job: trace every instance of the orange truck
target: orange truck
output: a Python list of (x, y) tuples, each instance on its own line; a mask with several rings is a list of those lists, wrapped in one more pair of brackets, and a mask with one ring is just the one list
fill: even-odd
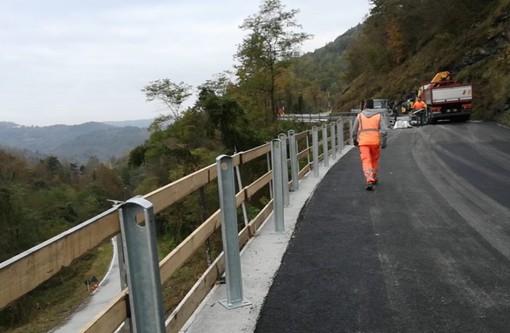
[(430, 83), (422, 85), (418, 91), (418, 96), (420, 96), (427, 105), (426, 115), (425, 113), (426, 121), (430, 124), (435, 124), (440, 120), (461, 121), (465, 121), (469, 120), (472, 112), (472, 83), (459, 83), (452, 79), (448, 71), (444, 71), (436, 74)]

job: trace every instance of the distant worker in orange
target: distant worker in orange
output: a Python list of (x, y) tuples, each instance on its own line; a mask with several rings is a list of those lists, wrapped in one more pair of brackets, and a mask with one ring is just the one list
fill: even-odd
[(363, 171), (366, 182), (366, 189), (371, 191), (378, 180), (377, 176), (379, 165), (379, 160), (382, 149), (386, 148), (387, 142), (387, 125), (385, 120), (379, 109), (374, 109), (374, 103), (372, 99), (366, 99), (364, 109), (357, 116), (354, 122), (352, 134), (354, 145), (359, 147)]
[(418, 118), (418, 126), (422, 126), (425, 125), (425, 112), (427, 108), (427, 104), (423, 101), (419, 95), (413, 105), (413, 114), (415, 114)]

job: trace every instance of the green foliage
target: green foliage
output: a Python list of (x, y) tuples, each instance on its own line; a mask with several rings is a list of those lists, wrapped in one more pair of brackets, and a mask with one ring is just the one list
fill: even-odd
[(508, 40), (502, 31), (508, 31), (509, 27), (507, 16), (509, 5), (508, 1), (482, 1), (442, 0), (417, 2), (408, 0), (373, 0), (371, 14), (365, 21), (361, 33), (353, 42), (345, 57), (349, 61), (345, 75), (347, 86), (334, 94), (335, 110), (345, 112), (356, 106), (356, 102), (367, 97), (382, 97), (397, 100), (405, 99), (408, 92), (416, 90), (418, 86), (428, 81), (439, 71), (447, 70), (460, 82), (472, 82), (475, 88), (474, 109), (473, 118), (493, 119), (498, 113), (504, 113), (505, 98), (498, 97), (504, 89), (507, 75), (504, 70), (492, 71), (493, 68), (506, 68), (498, 59), (503, 54)]
[[(353, 43), (358, 39), (362, 29), (362, 25), (358, 25), (337, 38), (332, 42), (321, 48), (297, 58), (291, 63), (286, 72), (280, 70), (281, 76), (285, 73), (286, 79), (284, 80), (280, 79), (277, 85), (277, 98), (283, 97), (286, 113), (313, 113), (329, 111), (333, 105), (334, 96), (341, 92), (351, 79), (346, 73), (348, 73), (348, 52), (352, 47)], [(361, 60), (359, 53), (353, 60)], [(355, 78), (359, 73), (353, 75)]]
[[(162, 101), (171, 112), (157, 118), (150, 128), (150, 137), (141, 145), (131, 151), (127, 159), (118, 161), (114, 170), (93, 157), (84, 165), (69, 163), (50, 155), (32, 164), (23, 157), (0, 150), (0, 262), (109, 208), (108, 199), (124, 200), (134, 193), (143, 195), (212, 163), (218, 155), (252, 148), (292, 129), (298, 131), (306, 130), (306, 125), (275, 120), (275, 108), (284, 106), (287, 112), (298, 113), (323, 111), (333, 107), (340, 111), (347, 111), (366, 96), (398, 99), (432, 77), (439, 70), (449, 69), (456, 79), (474, 82), (476, 117), (487, 119), (510, 119), (508, 110), (510, 83), (510, 53), (507, 41), (509, 1), (445, 0), (417, 1), (405, 0), (372, 0), (372, 11), (363, 24), (350, 30), (323, 48), (296, 59), (297, 47), (311, 35), (292, 31), (299, 26), (294, 19), (297, 10), (286, 11), (279, 0), (264, 0), (258, 13), (247, 18), (240, 27), (248, 32), (235, 55), (239, 63), (234, 84), (225, 73), (201, 85), (197, 104), (181, 113), (181, 105), (190, 95), (191, 87), (182, 82), (177, 84), (165, 79), (152, 82), (143, 89), (148, 101)], [(168, 253), (218, 206), (217, 187), (213, 184), (207, 186), (200, 195), (193, 195), (157, 215), (160, 256)], [(267, 172), (267, 161), (263, 158), (240, 169), (243, 182), (249, 183)], [(251, 218), (269, 198), (269, 193), (259, 193), (246, 207)], [(17, 303), (8, 319), (18, 321), (26, 319), (30, 309), (23, 303)]]
[(79, 167), (75, 164), (64, 164), (56, 156), (50, 156), (35, 163), (29, 163), (21, 156), (0, 150), (0, 176), (1, 180), (0, 195), (0, 261), (4, 260), (56, 235), (61, 232), (100, 213), (110, 207), (107, 199), (122, 199), (127, 195), (125, 187), (115, 171), (107, 167), (96, 159), (91, 159), (87, 165)]
[(95, 276), (100, 280), (108, 269), (113, 252), (113, 248), (109, 242), (84, 255), (81, 259), (74, 262), (69, 266), (64, 268), (53, 277), (23, 297), (0, 311), (0, 332), (19, 333), (25, 332), (42, 333), (48, 332), (58, 325), (62, 324), (62, 320), (72, 314), (89, 294), (87, 287), (83, 281)]
[(231, 97), (227, 95), (219, 97), (212, 91), (204, 89), (200, 92), (198, 104), (207, 114), (206, 130), (209, 138), (215, 138), (217, 131), (219, 131), (222, 143), (229, 153), (250, 149), (257, 146), (258, 142), (256, 133), (250, 125), (250, 122), (246, 114), (239, 104)]
[(300, 11), (296, 10), (285, 11), (283, 6), (279, 0), (264, 0), (261, 5), (258, 13), (245, 19), (240, 28), (249, 32), (237, 49), (236, 57), (240, 64), (237, 68), (236, 74), (239, 82), (240, 97), (239, 102), (247, 112), (256, 112), (258, 117), (251, 120), (257, 120), (264, 125), (272, 123), (276, 120), (276, 111), (278, 106), (276, 91), (276, 81), (278, 77), (280, 68), (288, 66), (288, 61), (295, 58), (297, 52), (296, 48), (304, 41), (312, 36), (302, 32), (296, 32), (291, 29), (302, 27), (295, 21), (295, 15)]
[[(125, 188), (115, 171), (101, 163), (97, 158), (93, 158), (85, 165), (80, 166), (74, 163), (65, 163), (53, 155), (35, 162), (30, 162), (20, 155), (0, 150), (0, 262), (10, 258), (104, 211), (112, 205), (106, 199), (111, 198), (121, 199), (130, 193), (124, 193)], [(101, 268), (92, 268), (99, 259), (95, 256), (101, 249), (96, 249), (76, 262), (36, 289), (0, 312), (0, 331), (10, 331), (11, 327), (20, 326), (19, 332), (47, 332), (81, 303), (88, 293), (83, 281), (91, 274), (100, 277), (108, 267), (111, 251), (101, 259)], [(52, 315), (43, 314), (48, 310)], [(37, 321), (37, 325), (28, 322)]]
[(20, 196), (20, 192), (17, 185), (10, 185), (10, 186), (0, 188), (0, 233), (3, 235), (0, 238), (0, 262), (8, 258), (14, 254), (28, 247), (38, 240), (38, 238), (33, 229), (33, 225), (27, 221), (22, 203), (18, 200)]
[[(160, 79), (150, 83), (141, 90), (145, 93), (148, 102), (149, 101), (159, 100), (164, 103), (171, 112), (175, 120), (180, 117), (180, 108), (183, 102), (191, 95), (190, 91), (192, 87), (183, 82), (177, 84), (167, 79)], [(157, 119), (156, 124), (169, 120), (164, 115), (161, 119)]]
[[(367, 41), (370, 45), (377, 44), (394, 48), (400, 48), (401, 58), (400, 62), (396, 62), (392, 59), (387, 59), (391, 68), (418, 53), (434, 38), (446, 38), (450, 41), (460, 34), (465, 34), (477, 20), (481, 19), (486, 11), (496, 0), (482, 2), (478, 1), (448, 0), (423, 1), (419, 2), (408, 0), (377, 0), (372, 2), (373, 6), (370, 17), (366, 20), (363, 33), (367, 35)], [(389, 52), (396, 51), (389, 47)]]

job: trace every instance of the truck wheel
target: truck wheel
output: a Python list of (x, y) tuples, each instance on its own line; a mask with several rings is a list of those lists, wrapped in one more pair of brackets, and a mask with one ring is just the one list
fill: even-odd
[(427, 115), (427, 124), (435, 124), (435, 122), (430, 112), (428, 112)]

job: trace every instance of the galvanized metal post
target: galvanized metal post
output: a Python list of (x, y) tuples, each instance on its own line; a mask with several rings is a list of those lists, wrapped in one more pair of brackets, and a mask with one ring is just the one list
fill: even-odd
[(120, 284), (121, 290), (127, 288), (127, 279), (126, 275), (125, 258), (123, 250), (124, 246), (123, 245), (122, 236), (123, 235), (119, 234), (113, 238), (115, 243), (115, 250), (117, 253), (117, 257), (119, 269), (120, 280)]
[(289, 144), (290, 158), (291, 168), (292, 188), (291, 186), (292, 191), (297, 191), (299, 188), (299, 165), (297, 157), (297, 144), (294, 130), (289, 130), (288, 132)]
[[(269, 152), (267, 153), (266, 154), (266, 158), (267, 168), (268, 172), (271, 171), (271, 153)], [(272, 199), (274, 195), (273, 194), (273, 188), (271, 184), (270, 183), (269, 189), (269, 193), (271, 199)], [(271, 182), (272, 184), (272, 179)]]
[[(129, 295), (129, 301), (131, 313), (131, 331), (138, 333), (165, 333), (165, 326), (158, 256), (156, 245), (155, 224), (152, 203), (141, 197), (135, 197), (125, 202), (119, 206), (120, 212), (120, 222), (126, 264)], [(143, 222), (136, 217), (141, 217), (143, 210)]]
[(310, 155), (311, 150), (310, 147), (310, 135), (306, 135), (306, 149), (305, 149), (307, 153), (306, 155), (307, 159), (307, 166), (310, 166), (312, 163)]
[(242, 279), (238, 232), (236, 208), (234, 170), (232, 156), (222, 155), (217, 157), (218, 186), (220, 203), (222, 235), (225, 263), (226, 286), (227, 292), (227, 299), (219, 302), (228, 309), (236, 308), (251, 304), (251, 303), (243, 299)]
[[(245, 202), (243, 201), (241, 205), (242, 211), (243, 213), (244, 223), (246, 227), (249, 223), (249, 221), (246, 206)], [(237, 177), (238, 188), (240, 191), (243, 187), (241, 179), (240, 170), (239, 166), (236, 166), (235, 168), (235, 172)]]
[(274, 214), (275, 226), (275, 232), (284, 232), (284, 213), (283, 184), (281, 154), (281, 150), (282, 142), (278, 139), (274, 139), (272, 142), (272, 167), (273, 189), (274, 196), (273, 201)]
[[(124, 248), (122, 238), (122, 234), (118, 234), (112, 239), (115, 244), (115, 251), (117, 255), (117, 260), (119, 269), (120, 283), (120, 289), (123, 290), (128, 287), (125, 263), (125, 258), (123, 248)], [(119, 327), (123, 328), (124, 332), (131, 332), (130, 326), (130, 322), (129, 318), (126, 318), (123, 323)]]
[(338, 145), (338, 149), (341, 154), (343, 152), (344, 144), (344, 123), (343, 118), (344, 117), (340, 116), (338, 121), (337, 122), (337, 127)]
[(288, 171), (287, 145), (287, 138), (286, 134), (282, 133), (278, 135), (278, 137), (282, 144), (281, 147), (281, 158), (282, 170), (282, 174), (283, 182), (282, 180), (283, 190), (283, 197), (284, 207), (288, 207), (290, 202)]
[(336, 146), (336, 136), (335, 125), (337, 125), (333, 122), (331, 123), (330, 123), (331, 141), (332, 158), (335, 160), (336, 160), (337, 153)]
[(318, 178), (319, 174), (319, 153), (318, 134), (318, 130), (317, 126), (313, 126), (312, 129), (312, 141), (313, 161), (313, 166), (312, 164), (313, 172), (313, 176)]
[(327, 168), (329, 165), (329, 151), (328, 138), (327, 127), (326, 125), (322, 125), (322, 135), (324, 159), (324, 164)]
[(352, 145), (353, 145), (353, 139), (352, 132), (354, 119), (352, 116), (349, 120), (349, 144)]

